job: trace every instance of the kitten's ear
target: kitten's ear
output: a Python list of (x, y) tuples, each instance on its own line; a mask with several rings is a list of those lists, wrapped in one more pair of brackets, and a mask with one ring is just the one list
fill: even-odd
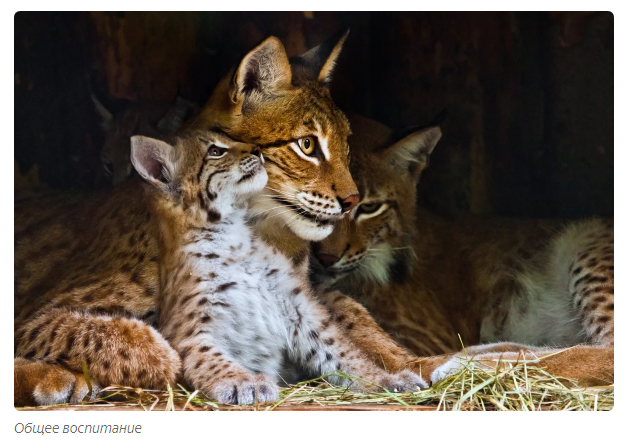
[(440, 127), (436, 126), (430, 126), (416, 129), (408, 133), (384, 151), (385, 156), (391, 165), (402, 173), (410, 175), (415, 181), (419, 180), (420, 174), (428, 164), (429, 157), (434, 148), (441, 137), (442, 133)]
[(280, 88), (289, 88), (291, 84), (291, 67), (284, 46), (277, 37), (269, 37), (244, 57), (232, 79), (230, 87), (230, 96), (233, 103), (241, 103), (254, 92), (273, 91)]
[(295, 81), (302, 80), (316, 80), (323, 84), (328, 85), (331, 80), (332, 73), (345, 41), (350, 31), (346, 29), (339, 32), (322, 43), (299, 56), (292, 57), (290, 61), (293, 69), (293, 78)]
[(131, 139), (131, 160), (134, 167), (141, 177), (147, 182), (164, 191), (169, 191), (168, 185), (175, 176), (174, 148), (166, 142), (152, 138), (143, 136), (133, 136)]

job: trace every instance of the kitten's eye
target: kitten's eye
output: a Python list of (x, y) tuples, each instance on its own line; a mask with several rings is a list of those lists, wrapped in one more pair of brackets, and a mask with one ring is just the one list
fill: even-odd
[(307, 137), (297, 140), (297, 143), (300, 148), (306, 155), (310, 155), (313, 153), (315, 146), (315, 141), (314, 137)]
[(359, 205), (358, 209), (360, 213), (363, 213), (368, 214), (376, 212), (382, 205), (382, 203), (374, 202), (370, 202), (372, 203), (363, 203)]
[(217, 146), (213, 144), (209, 148), (207, 152), (208, 157), (216, 158), (220, 158), (224, 156), (227, 153), (228, 149), (226, 148)]

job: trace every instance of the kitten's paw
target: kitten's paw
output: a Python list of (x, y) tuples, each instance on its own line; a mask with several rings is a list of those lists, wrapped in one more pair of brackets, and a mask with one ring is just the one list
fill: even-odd
[(380, 380), (379, 384), (390, 392), (411, 392), (418, 391), (427, 387), (427, 383), (420, 377), (416, 374), (409, 370), (404, 370), (393, 374), (388, 374)]
[(276, 401), (279, 396), (279, 389), (275, 381), (263, 375), (251, 376), (244, 375), (223, 380), (216, 384), (212, 390), (212, 395), (217, 402), (228, 404), (250, 404)]

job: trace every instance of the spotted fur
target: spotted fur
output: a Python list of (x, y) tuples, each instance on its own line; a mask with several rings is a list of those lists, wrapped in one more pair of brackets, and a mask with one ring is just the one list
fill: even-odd
[[(252, 206), (251, 215), (264, 234), (294, 255), (304, 256), (308, 246), (301, 239), (318, 240), (328, 235), (332, 229), (332, 225), (348, 208), (344, 202), (357, 202), (358, 192), (348, 170), (348, 148), (347, 138), (350, 132), (348, 120), (331, 99), (328, 82), (345, 37), (343, 34), (298, 57), (288, 58), (280, 41), (273, 36), (245, 57), (236, 71), (220, 82), (201, 115), (194, 124), (206, 127), (214, 127), (234, 139), (260, 145), (265, 158), (269, 179), (265, 192), (257, 196)], [(312, 138), (316, 145), (311, 155), (305, 155), (297, 142), (307, 137)], [(283, 226), (289, 229), (275, 229), (274, 226)]]
[[(27, 359), (15, 361), (15, 405), (38, 403), (40, 398), (77, 402), (78, 396), (71, 395), (83, 362), (87, 362), (90, 376), (102, 385), (127, 384), (142, 388), (164, 386), (175, 381), (181, 368), (178, 356), (155, 329), (159, 302), (159, 236), (158, 225), (139, 180), (132, 180), (103, 193), (91, 195), (49, 193), (29, 194), (29, 198), (16, 194), (14, 223), (15, 237), (14, 356)], [(338, 38), (289, 61), (279, 40), (270, 38), (249, 53), (236, 71), (221, 81), (201, 113), (187, 125), (190, 130), (223, 131), (231, 138), (263, 146), (269, 183), (264, 194), (252, 200), (249, 208), (253, 228), (264, 241), (276, 248), (296, 264), (302, 265), (309, 255), (309, 238), (319, 238), (329, 232), (328, 220), (337, 220), (341, 213), (338, 208), (348, 209), (357, 202), (357, 190), (348, 170), (348, 122), (330, 99), (327, 83), (343, 41)], [(358, 332), (361, 339), (356, 342), (360, 349), (391, 370), (401, 369), (412, 356), (401, 348), (380, 329), (364, 308), (349, 298), (332, 291), (318, 296), (342, 328)], [(301, 157), (296, 141), (305, 136), (317, 137), (319, 152), (314, 153), (318, 165)], [(65, 339), (54, 336), (49, 320), (66, 324)], [(118, 351), (136, 346), (136, 360), (131, 360), (133, 354)], [(42, 397), (34, 395), (47, 389), (51, 391)], [(85, 345), (84, 338), (88, 336), (94, 340)], [(52, 377), (42, 377), (43, 372), (52, 372)], [(98, 349), (93, 341), (103, 343)]]
[[(416, 182), (441, 134), (438, 127), (422, 129), (396, 142), (391, 142), (391, 131), (382, 125), (357, 117), (352, 122), (355, 131), (351, 169), (363, 199), (330, 236), (315, 247), (316, 255), (325, 266), (324, 284), (350, 294), (366, 306), (380, 325), (396, 339), (418, 355), (433, 357), (461, 350), (458, 333), (466, 345), (488, 344), (471, 350), (467, 354), (479, 353), (483, 360), (504, 352), (507, 358), (517, 358), (520, 348), (540, 357), (551, 354), (553, 349), (577, 345), (582, 346), (542, 360), (542, 365), (584, 383), (613, 382), (614, 306), (614, 286), (613, 223), (608, 220), (594, 219), (572, 222), (491, 219), (445, 220), (422, 211), (416, 215)], [(460, 366), (459, 355), (450, 362), (439, 356), (424, 362), (423, 378), (436, 381)]]
[[(285, 355), (315, 377), (332, 372), (329, 381), (356, 389), (367, 388), (368, 384), (338, 376), (340, 371), (374, 382), (372, 389), (380, 386), (393, 391), (421, 389), (427, 385), (409, 370), (398, 374), (389, 374), (363, 357), (346, 338), (315, 299), (306, 275), (307, 263), (295, 268), (286, 256), (256, 237), (247, 221), (248, 199), (262, 190), (268, 180), (262, 156), (257, 146), (235, 143), (225, 137), (201, 131), (181, 135), (173, 147), (157, 140), (141, 137), (133, 138), (133, 157), (141, 156), (133, 164), (157, 191), (151, 193), (161, 232), (161, 306), (160, 329), (183, 359), (185, 379), (202, 392), (219, 402), (243, 404), (278, 400), (277, 382), (283, 373)], [(160, 170), (169, 171), (165, 183), (160, 183), (152, 174)], [(191, 156), (202, 157), (202, 162), (188, 161), (188, 168), (182, 160)]]

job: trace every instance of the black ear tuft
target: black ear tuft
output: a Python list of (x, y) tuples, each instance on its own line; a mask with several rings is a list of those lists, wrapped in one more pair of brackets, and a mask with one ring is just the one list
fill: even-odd
[(446, 119), (448, 116), (448, 108), (443, 108), (438, 114), (431, 119), (427, 126), (438, 126), (442, 124)]
[(440, 112), (433, 117), (428, 124), (411, 126), (406, 127), (395, 130), (389, 139), (389, 145), (397, 142), (411, 134), (431, 127), (438, 126), (445, 121), (448, 116), (448, 108), (443, 108)]
[(304, 81), (312, 81), (316, 80), (323, 84), (330, 84), (332, 73), (344, 43), (349, 33), (349, 29), (343, 29), (319, 45), (299, 56), (292, 57), (290, 61), (293, 71), (293, 81), (296, 83)]

